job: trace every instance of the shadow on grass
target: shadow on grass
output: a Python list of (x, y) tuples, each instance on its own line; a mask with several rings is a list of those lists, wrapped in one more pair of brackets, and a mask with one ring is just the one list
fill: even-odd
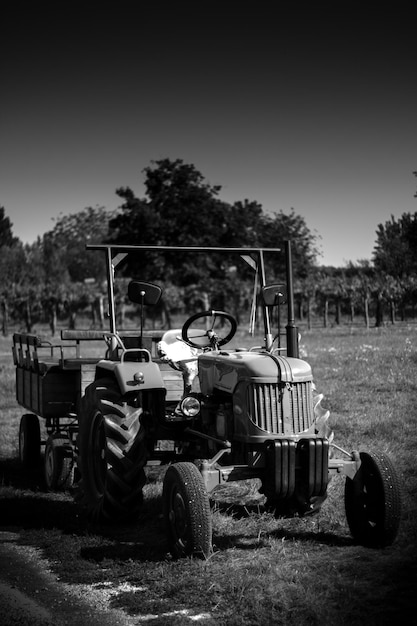
[(80, 549), (80, 557), (99, 563), (106, 559), (129, 560), (161, 560), (166, 558), (167, 549), (164, 526), (161, 514), (162, 508), (160, 497), (146, 497), (138, 517), (128, 523), (98, 524), (90, 522), (83, 508), (75, 501), (72, 492), (49, 492), (45, 490), (42, 470), (34, 470), (29, 473), (23, 469), (18, 459), (0, 460), (0, 528), (23, 530), (32, 535), (39, 531), (52, 530), (60, 532), (62, 536), (87, 537), (82, 543), (87, 545)]
[[(143, 506), (137, 519), (125, 524), (92, 524), (79, 504), (75, 502), (72, 494), (66, 493), (48, 492), (44, 490), (42, 471), (25, 472), (17, 459), (0, 460), (0, 527), (17, 528), (29, 531), (53, 530), (76, 537), (89, 537), (92, 541), (83, 541), (79, 549), (80, 558), (100, 564), (105, 561), (151, 561), (166, 560), (168, 551), (165, 526), (162, 516), (162, 504), (160, 495), (153, 495), (145, 497)], [(255, 534), (232, 533), (228, 534), (215, 533), (213, 540), (217, 550), (223, 551), (233, 548), (244, 550), (256, 549), (265, 541), (285, 539), (337, 546), (352, 546), (352, 540), (338, 535), (332, 532), (313, 532), (296, 524), (291, 529), (291, 520), (283, 527), (279, 519), (273, 526), (269, 523), (267, 532), (263, 531), (261, 543)], [(260, 502), (248, 502), (244, 504), (216, 500), (214, 507), (220, 513), (239, 521), (248, 518), (259, 516), (261, 522), (265, 509)], [(151, 482), (155, 479), (151, 474), (149, 478)]]
[(0, 460), (0, 525), (18, 527), (24, 529), (45, 529), (56, 528), (72, 532), (79, 524), (78, 512), (70, 493), (55, 493), (47, 492), (45, 488), (42, 470), (35, 468), (29, 472), (22, 467), (18, 459)]
[(0, 459), (0, 487), (12, 487), (18, 489), (26, 489), (35, 491), (44, 490), (44, 480), (42, 468), (41, 466), (28, 470), (23, 467), (18, 458), (10, 458), (6, 459)]

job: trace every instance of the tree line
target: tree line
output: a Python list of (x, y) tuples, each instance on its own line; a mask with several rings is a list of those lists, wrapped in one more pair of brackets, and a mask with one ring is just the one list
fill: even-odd
[[(32, 244), (24, 244), (15, 236), (5, 208), (0, 206), (0, 267), (2, 282), (0, 297), (2, 333), (7, 336), (12, 328), (22, 328), (31, 333), (36, 324), (48, 323), (54, 335), (59, 320), (64, 320), (71, 327), (75, 327), (81, 314), (89, 314), (91, 325), (101, 327), (105, 324), (106, 296), (103, 259), (100, 254), (85, 251), (86, 243), (99, 243), (178, 246), (280, 247), (287, 238), (292, 241), (296, 309), (299, 321), (310, 327), (319, 320), (325, 326), (342, 323), (342, 319), (352, 322), (360, 316), (368, 327), (414, 317), (417, 300), (417, 214), (404, 213), (401, 217), (376, 226), (376, 237), (373, 258), (340, 268), (319, 266), (317, 237), (295, 211), (266, 214), (258, 202), (248, 199), (228, 204), (219, 198), (220, 186), (210, 184), (194, 166), (180, 160), (161, 159), (144, 168), (145, 196), (139, 199), (130, 187), (120, 187), (115, 191), (121, 202), (117, 210), (109, 210), (104, 207), (89, 207), (78, 213), (60, 217), (53, 228)], [(170, 326), (170, 316), (177, 311), (194, 312), (195, 308), (223, 307), (243, 320), (249, 308), (253, 287), (249, 271), (235, 272), (219, 257), (206, 258), (190, 253), (147, 254), (124, 268), (126, 275), (161, 283), (164, 288), (164, 323)], [(266, 257), (267, 278), (273, 282), (285, 279), (280, 269), (284, 267), (275, 256), (274, 261)], [(124, 315), (124, 294), (117, 293), (120, 315)]]

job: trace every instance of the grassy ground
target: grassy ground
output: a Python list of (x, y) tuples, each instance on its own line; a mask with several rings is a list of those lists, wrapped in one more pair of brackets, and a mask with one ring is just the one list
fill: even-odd
[(415, 582), (417, 575), (417, 482), (416, 457), (417, 431), (417, 326), (404, 324), (380, 329), (350, 328), (346, 327), (306, 332), (302, 334), (302, 352), (313, 367), (317, 389), (325, 394), (324, 406), (330, 409), (336, 443), (346, 449), (377, 450), (387, 453), (393, 460), (403, 484), (403, 516), (399, 534), (395, 544), (380, 551), (355, 545), (345, 522), (342, 477), (330, 482), (328, 498), (317, 517), (276, 520), (264, 511), (256, 484), (250, 482), (224, 487), (213, 501), (214, 554), (208, 559), (173, 561), (168, 555), (161, 515), (161, 486), (158, 476), (150, 473), (142, 515), (136, 527), (100, 528), (88, 526), (69, 494), (52, 494), (44, 492), (41, 475), (24, 476), (17, 461), (17, 433), (21, 411), (14, 399), (14, 374), (9, 340), (0, 339), (0, 367), (2, 379), (0, 395), (0, 527), (20, 529), (22, 541), (40, 548), (62, 580), (72, 584), (88, 583), (97, 589), (115, 589), (111, 602), (142, 622), (154, 625), (191, 623), (197, 620), (205, 625), (246, 626), (258, 624), (385, 625), (394, 623), (415, 624), (417, 609)]

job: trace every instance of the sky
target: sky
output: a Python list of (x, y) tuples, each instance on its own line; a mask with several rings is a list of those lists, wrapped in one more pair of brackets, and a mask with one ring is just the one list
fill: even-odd
[(113, 211), (122, 203), (115, 190), (128, 185), (139, 197), (144, 197), (144, 169), (156, 160), (168, 157), (193, 164), (210, 185), (221, 185), (220, 198), (226, 201), (257, 200), (267, 213), (294, 210), (317, 238), (320, 264), (337, 266), (372, 258), (378, 224), (416, 210), (417, 128), (416, 36), (410, 4), (366, 3), (319, 3), (284, 5), (268, 2), (225, 1), (129, 2), (121, 0), (117, 4), (89, 2), (53, 3), (14, 3), (3, 26), (0, 54), (0, 203), (12, 224), (13, 234), (29, 244), (54, 227), (57, 218), (99, 205)]

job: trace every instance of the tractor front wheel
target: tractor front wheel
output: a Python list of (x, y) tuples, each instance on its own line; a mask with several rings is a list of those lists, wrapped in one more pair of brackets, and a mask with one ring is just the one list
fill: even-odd
[(81, 477), (78, 497), (85, 506), (89, 517), (95, 521), (119, 521), (133, 518), (137, 514), (142, 503), (142, 489), (146, 481), (144, 469), (147, 458), (144, 428), (141, 423), (142, 408), (129, 405), (121, 395), (116, 383), (110, 379), (101, 379), (89, 385), (81, 402), (79, 419), (78, 448), (78, 467)]
[(194, 555), (208, 557), (211, 551), (212, 531), (210, 506), (209, 499), (202, 476), (198, 469), (192, 462), (180, 462), (170, 466), (165, 474), (163, 486), (163, 499), (164, 515), (166, 523), (170, 550), (174, 558), (179, 558)]
[(345, 485), (345, 506), (347, 521), (352, 535), (360, 544), (372, 547), (382, 547), (392, 544), (398, 532), (401, 510), (401, 490), (400, 483), (392, 463), (384, 453), (372, 454), (360, 452), (361, 465), (353, 479), (347, 478)]

